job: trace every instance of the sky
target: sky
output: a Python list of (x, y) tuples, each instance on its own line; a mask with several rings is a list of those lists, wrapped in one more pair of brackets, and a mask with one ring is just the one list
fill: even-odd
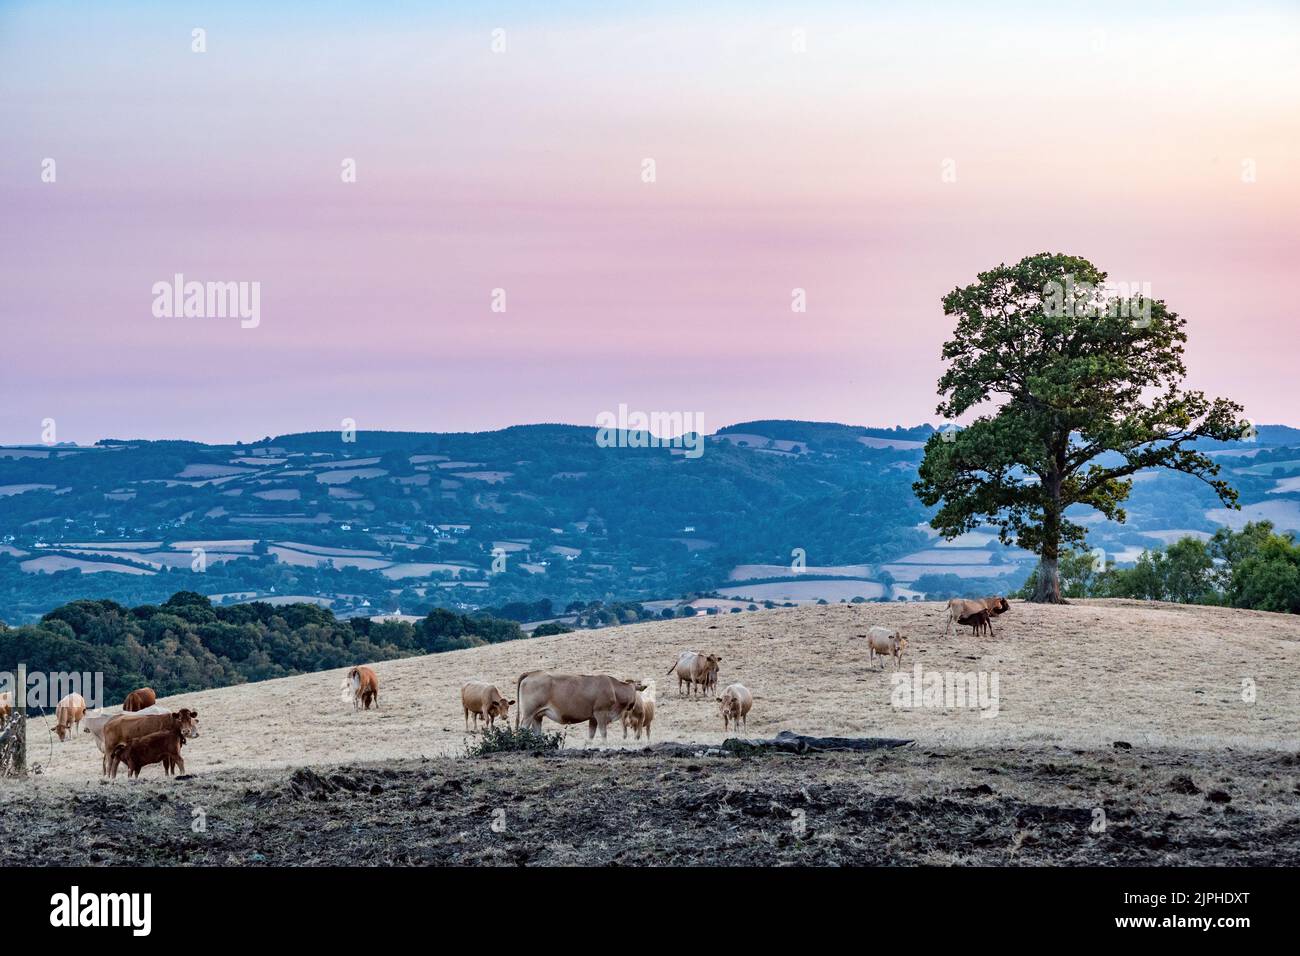
[[(1188, 321), (1188, 386), (1241, 401), (1252, 421), (1297, 424), (1300, 252), (1300, 4), (1030, 3), (276, 3), (0, 3), (0, 443), (56, 441), (176, 437), (216, 442), (341, 427), (465, 432), (540, 421), (588, 424), (617, 407), (694, 414), (706, 429), (766, 417), (884, 426), (935, 422), (941, 346), (953, 327), (940, 298), (988, 268), (1045, 250), (1086, 256), (1117, 280), (1143, 284)], [(258, 321), (165, 314), (154, 287), (184, 280), (258, 284)], [(806, 312), (791, 311), (793, 290), (804, 289)]]

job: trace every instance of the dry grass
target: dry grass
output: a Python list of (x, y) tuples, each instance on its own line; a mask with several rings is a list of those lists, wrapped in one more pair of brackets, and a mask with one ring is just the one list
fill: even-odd
[[(938, 604), (823, 606), (678, 620), (583, 632), (377, 664), (383, 710), (357, 713), (340, 697), (341, 670), (167, 698), (166, 703), (199, 710), (202, 736), (184, 750), (190, 773), (460, 754), (465, 737), (458, 687), (469, 678), (494, 681), (512, 698), (517, 675), (535, 668), (655, 678), (659, 688), (653, 739), (713, 743), (725, 737), (713, 701), (681, 699), (665, 674), (683, 648), (709, 651), (723, 656), (720, 687), (739, 680), (756, 695), (747, 728), (749, 736), (771, 736), (783, 728), (806, 733), (910, 737), (925, 746), (953, 748), (1051, 746), (1108, 750), (1116, 739), (1143, 746), (1293, 750), (1300, 735), (1300, 618), (1287, 615), (1135, 602), (1099, 601), (1054, 608), (1015, 603), (992, 638), (973, 638), (965, 627), (956, 637), (942, 637), (944, 608)], [(860, 635), (876, 622), (902, 628), (911, 638), (903, 669), (918, 663), (927, 671), (987, 671), (999, 674), (1000, 715), (988, 720), (974, 710), (900, 709), (891, 705), (891, 670), (870, 670)], [(97, 778), (101, 759), (88, 734), (65, 744), (32, 748), (45, 776), (69, 780)], [(586, 727), (569, 728), (569, 746), (581, 746)], [(1243, 701), (1242, 679), (1255, 683), (1256, 702)], [(623, 746), (621, 729), (614, 727), (608, 745)]]

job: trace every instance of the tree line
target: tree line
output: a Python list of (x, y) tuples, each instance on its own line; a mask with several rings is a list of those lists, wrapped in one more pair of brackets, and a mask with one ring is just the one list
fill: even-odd
[(103, 672), (106, 702), (116, 702), (138, 686), (150, 686), (163, 696), (344, 667), (356, 664), (493, 644), (527, 637), (517, 622), (438, 609), (416, 622), (362, 618), (340, 621), (328, 610), (312, 604), (273, 605), (259, 602), (223, 607), (194, 592), (182, 591), (159, 605), (146, 604), (129, 608), (110, 600), (75, 600), (48, 613), (35, 624), (12, 628), (0, 624), (0, 670), (13, 673), (20, 662), (31, 672)]
[[(1113, 597), (1213, 605), (1300, 614), (1300, 546), (1292, 533), (1277, 533), (1270, 521), (1250, 522), (1240, 531), (1222, 527), (1205, 542), (1189, 536), (1160, 549), (1145, 551), (1132, 568), (1118, 568), (1108, 561), (1104, 564), (1089, 552), (1064, 552), (1060, 566), (1062, 589), (1066, 597)], [(1020, 596), (1027, 597), (1035, 593), (1037, 583), (1032, 574)]]

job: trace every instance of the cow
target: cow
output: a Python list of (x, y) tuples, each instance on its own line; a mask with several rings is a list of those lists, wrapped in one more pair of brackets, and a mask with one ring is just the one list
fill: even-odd
[(901, 657), (909, 641), (899, 630), (877, 625), (871, 627), (867, 635), (869, 654), (869, 664), (878, 656), (882, 658), (881, 670), (883, 668), (883, 658), (893, 656), (896, 671), (901, 663)]
[(127, 696), (122, 706), (122, 712), (135, 712), (140, 711), (155, 704), (157, 699), (156, 691), (149, 687), (144, 687), (131, 692)]
[(466, 732), (470, 732), (469, 715), (474, 714), (474, 731), (478, 730), (478, 722), (481, 716), (486, 727), (493, 726), (497, 718), (501, 718), (508, 725), (508, 708), (517, 702), (513, 699), (506, 699), (496, 686), (482, 682), (470, 681), (461, 686), (461, 697), (466, 725)]
[(995, 634), (991, 622), (991, 618), (1008, 610), (1010, 606), (1004, 597), (988, 598), (978, 600), (954, 598), (948, 602), (948, 618), (944, 633), (945, 637), (954, 623), (971, 626), (977, 635), (986, 627), (991, 634)]
[(354, 711), (363, 708), (368, 711), (373, 703), (378, 710), (378, 677), (369, 666), (360, 665), (352, 668), (348, 673), (342, 684), (344, 690), (351, 689)]
[(110, 757), (109, 778), (115, 780), (120, 764), (124, 762), (128, 765), (128, 777), (139, 777), (141, 768), (156, 763), (162, 763), (165, 775), (170, 776), (177, 768), (183, 775), (185, 767), (181, 753), (186, 737), (178, 725), (167, 729), (132, 738), (115, 745)]
[(0, 693), (0, 728), (6, 723), (13, 711), (13, 700), (10, 692)]
[(86, 713), (86, 703), (84, 697), (78, 693), (70, 693), (60, 700), (56, 707), (56, 726), (50, 731), (57, 735), (60, 742), (64, 742), (67, 737), (71, 735), (74, 727), (80, 728), (81, 723)]
[[(82, 725), (83, 732), (91, 734), (102, 754), (104, 749), (103, 742), (103, 730), (107, 723), (122, 714), (110, 714), (100, 710), (93, 714), (88, 714), (83, 718)], [(143, 710), (131, 713), (127, 715), (130, 719), (135, 719), (145, 716), (172, 713), (171, 709), (164, 705), (156, 704)]]
[(682, 688), (684, 683), (690, 695), (694, 697), (696, 686), (705, 692), (711, 687), (716, 686), (718, 667), (722, 659), (719, 655), (707, 654), (691, 651), (682, 651), (677, 661), (666, 674), (678, 676), (678, 694), (682, 697)]
[(185, 707), (176, 712), (142, 715), (130, 713), (116, 715), (102, 726), (103, 773), (109, 773), (109, 761), (115, 749), (121, 744), (153, 733), (178, 729), (187, 737), (199, 737), (197, 712)]
[(637, 692), (646, 690), (647, 685), (641, 682), (616, 678), (606, 675), (576, 675), (554, 674), (543, 671), (524, 672), (517, 680), (516, 697), (519, 703), (515, 720), (516, 730), (522, 724), (532, 731), (540, 731), (543, 717), (563, 725), (586, 722), (588, 726), (588, 741), (593, 740), (598, 728), (603, 741), (607, 739), (607, 724), (621, 720), (623, 714), (635, 706)]
[(650, 737), (650, 732), (655, 712), (655, 700), (656, 686), (654, 680), (646, 680), (644, 691), (637, 691), (634, 706), (623, 714), (622, 721), (624, 739), (627, 738), (629, 727), (634, 730), (636, 739), (640, 741), (643, 728), (648, 741)]
[(724, 722), (724, 733), (729, 729), (729, 721), (732, 729), (738, 729), (743, 725), (747, 725), (747, 715), (751, 708), (753, 700), (751, 692), (743, 685), (739, 683), (733, 683), (725, 689), (722, 696), (715, 698), (719, 705), (719, 710)]

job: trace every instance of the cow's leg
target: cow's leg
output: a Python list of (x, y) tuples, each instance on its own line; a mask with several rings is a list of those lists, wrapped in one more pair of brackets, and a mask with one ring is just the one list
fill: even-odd
[(588, 741), (593, 740), (597, 729), (597, 720), (593, 717), (588, 722), (588, 733), (587, 737)]

